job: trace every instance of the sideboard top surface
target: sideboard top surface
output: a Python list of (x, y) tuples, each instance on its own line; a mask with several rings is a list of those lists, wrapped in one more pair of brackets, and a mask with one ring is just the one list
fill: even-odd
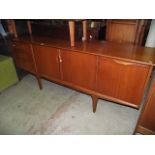
[(28, 42), (35, 44), (39, 44), (41, 45), (55, 47), (57, 48), (70, 50), (82, 52), (91, 54), (103, 56), (108, 57), (125, 60), (127, 61), (131, 61), (143, 64), (147, 64), (150, 65), (155, 66), (155, 48), (151, 48), (139, 46), (128, 44), (121, 44), (112, 42), (104, 41), (92, 41), (80, 42), (76, 42), (75, 47), (71, 47), (70, 44), (70, 42), (66, 40), (57, 40), (46, 37), (30, 36), (23, 36), (25, 37), (14, 38), (13, 41), (17, 41)]

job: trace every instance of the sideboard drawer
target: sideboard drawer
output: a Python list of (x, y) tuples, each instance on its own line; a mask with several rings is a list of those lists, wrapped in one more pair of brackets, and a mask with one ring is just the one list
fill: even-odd
[(31, 72), (35, 72), (34, 62), (32, 52), (31, 45), (26, 43), (22, 43), (14, 42), (12, 44), (13, 53), (16, 64), (16, 66), (22, 69), (24, 69)]

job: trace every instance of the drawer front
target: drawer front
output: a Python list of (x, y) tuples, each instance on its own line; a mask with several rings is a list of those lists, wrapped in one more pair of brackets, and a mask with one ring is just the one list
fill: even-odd
[(13, 41), (12, 46), (15, 51), (15, 52), (22, 53), (28, 53), (26, 54), (31, 55), (32, 51), (31, 53), (31, 48), (29, 43), (15, 42), (14, 43)]
[(97, 78), (97, 82), (96, 91), (105, 95), (131, 103), (137, 106), (138, 107), (141, 102), (143, 95), (146, 83), (150, 68), (150, 66), (137, 64), (138, 63), (132, 63), (124, 61), (117, 60), (100, 57), (99, 60), (99, 65)]
[(13, 42), (12, 47), (12, 49), (14, 57), (17, 67), (24, 69), (31, 72), (35, 72), (34, 62), (32, 54), (31, 45), (26, 43), (21, 43)]

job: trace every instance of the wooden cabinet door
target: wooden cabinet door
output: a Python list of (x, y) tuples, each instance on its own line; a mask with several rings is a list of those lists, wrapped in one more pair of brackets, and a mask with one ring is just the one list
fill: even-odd
[(155, 134), (155, 79), (154, 79), (149, 92), (146, 104), (144, 107), (143, 111), (141, 115), (140, 120), (137, 127), (137, 131), (144, 134)]
[(145, 86), (149, 72), (150, 67), (146, 65), (141, 65), (136, 63), (132, 63), (124, 61), (117, 60), (108, 58), (100, 57), (99, 60), (99, 65), (97, 77), (97, 82), (96, 91), (105, 95), (119, 99), (135, 105), (135, 107), (138, 107), (141, 101), (144, 92)]
[(78, 52), (63, 50), (62, 49), (61, 55), (62, 63), (61, 61), (62, 71), (62, 76), (63, 80), (78, 86), (89, 89), (94, 89), (95, 82), (96, 72), (97, 59), (96, 56), (82, 53)]
[(33, 49), (36, 62), (37, 67), (37, 71), (39, 74), (41, 76), (52, 80), (53, 79), (59, 79), (60, 77), (59, 63), (58, 56), (59, 54), (58, 49), (50, 47), (43, 46), (39, 45), (33, 45)]
[(106, 40), (111, 41), (117, 42), (120, 43), (131, 43), (141, 45), (144, 37), (144, 33), (146, 28), (146, 26), (148, 22), (147, 20), (124, 20), (115, 19), (113, 20), (107, 20), (106, 38)]
[(32, 51), (31, 44), (27, 43), (17, 42), (13, 42), (12, 45), (12, 50), (16, 65), (16, 66), (20, 68), (34, 73), (35, 71), (35, 67), (33, 55)]

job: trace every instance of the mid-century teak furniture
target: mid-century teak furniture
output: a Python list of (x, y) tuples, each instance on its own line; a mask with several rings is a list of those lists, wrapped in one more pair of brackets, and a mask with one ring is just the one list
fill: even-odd
[[(97, 111), (96, 110), (97, 102), (98, 98), (109, 100), (120, 104), (125, 105), (139, 109), (140, 105), (154, 66), (155, 66), (155, 48), (147, 48), (139, 46), (132, 44), (121, 44), (113, 42), (107, 41), (93, 41), (75, 42), (74, 35), (74, 27), (75, 23), (71, 20), (69, 23), (71, 40), (71, 45), (69, 41), (52, 39), (48, 37), (37, 37), (32, 34), (30, 23), (28, 23), (30, 34), (29, 36), (21, 37), (15, 37), (12, 41), (12, 51), (17, 67), (25, 70), (35, 75), (38, 81), (39, 87), (42, 88), (41, 78), (44, 78), (54, 82), (86, 93), (91, 95), (93, 103), (93, 112)], [(87, 35), (85, 29), (83, 32), (85, 41)], [(83, 27), (86, 28), (86, 21), (83, 21)]]
[(40, 88), (42, 88), (41, 82), (40, 78), (42, 77), (53, 81), (76, 89), (87, 93), (92, 95), (93, 101), (93, 111), (95, 112), (96, 108), (96, 104), (97, 98), (102, 98), (106, 99), (126, 105), (137, 108), (139, 108), (144, 92), (152, 71), (152, 69), (155, 63), (155, 49), (150, 48), (146, 48), (130, 45), (124, 45), (103, 41), (101, 42), (97, 41), (81, 43), (82, 42), (76, 43), (76, 47), (71, 47), (69, 41), (55, 40), (51, 40), (50, 38), (34, 37), (24, 37), (13, 39), (12, 44), (13, 53), (17, 67), (24, 69), (32, 73), (37, 77), (39, 84)]

